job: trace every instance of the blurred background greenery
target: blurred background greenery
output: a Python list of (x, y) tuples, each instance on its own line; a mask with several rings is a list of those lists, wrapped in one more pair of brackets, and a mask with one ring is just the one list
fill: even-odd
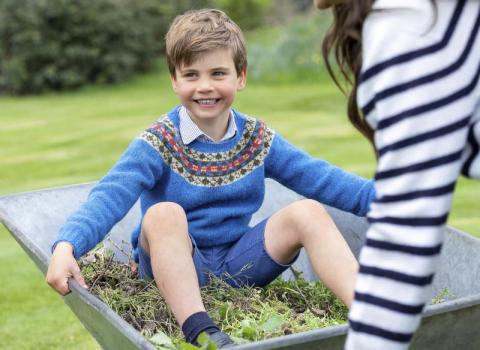
[[(156, 59), (164, 50), (164, 37), (170, 23), (176, 15), (192, 8), (215, 7), (223, 9), (246, 31), (267, 25), (276, 25), (298, 14), (310, 11), (310, 0), (285, 1), (257, 0), (232, 1), (228, 0), (100, 0), (93, 1), (85, 0), (74, 1), (63, 0), (0, 0), (0, 92), (11, 94), (24, 94), (73, 89), (93, 83), (114, 83), (126, 80), (136, 74), (151, 70)], [(285, 59), (279, 61), (283, 66), (292, 58), (293, 50), (301, 49), (303, 54), (307, 48), (295, 44), (294, 38), (299, 34), (313, 35), (317, 29), (313, 23), (308, 27), (292, 29), (289, 37), (284, 40), (289, 50), (280, 56)], [(265, 52), (255, 49), (258, 56), (264, 56)], [(255, 77), (261, 73), (255, 69)], [(270, 53), (276, 53), (276, 47)]]
[[(312, 10), (311, 1), (263, 0), (230, 1), (226, 0), (144, 0), (140, 1), (120, 0), (75, 1), (63, 0), (0, 0), (0, 95), (0, 195), (99, 180), (112, 165), (130, 141), (161, 114), (179, 103), (171, 90), (166, 67), (162, 57), (164, 32), (173, 17), (189, 8), (210, 6), (223, 8), (245, 30), (249, 53), (249, 85), (239, 96), (234, 106), (243, 112), (265, 119), (269, 125), (293, 143), (312, 154), (365, 177), (372, 177), (375, 163), (370, 147), (349, 124), (345, 115), (345, 99), (327, 76), (320, 54), (320, 40), (330, 21), (329, 15)], [(0, 227), (0, 242), (0, 342), (0, 349), (94, 349), (99, 347), (58, 295), (47, 287), (41, 274), (5, 229)], [(457, 188), (450, 224), (480, 237), (479, 203), (480, 184), (462, 178)]]

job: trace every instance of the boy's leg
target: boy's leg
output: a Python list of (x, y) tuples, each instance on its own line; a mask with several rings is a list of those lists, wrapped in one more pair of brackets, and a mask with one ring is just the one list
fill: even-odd
[(188, 233), (188, 224), (183, 208), (174, 203), (159, 203), (148, 209), (142, 222), (141, 243), (142, 247), (150, 256), (154, 279), (163, 297), (175, 316), (177, 321), (181, 327), (188, 317), (197, 312), (205, 311), (201, 296), (196, 272), (192, 257), (193, 246)]
[(311, 263), (319, 279), (350, 308), (353, 297), (355, 280), (358, 269), (358, 264), (346, 242), (329, 215), (321, 204), (313, 200), (302, 200), (285, 207), (270, 217), (265, 228), (265, 249), (272, 259), (281, 264), (287, 264), (297, 255), (301, 247), (305, 247)]
[(162, 295), (174, 314), (188, 342), (197, 345), (197, 337), (202, 332), (207, 332), (220, 348), (227, 347), (233, 344), (232, 340), (218, 328), (207, 314), (201, 298), (198, 279), (192, 255), (193, 251), (192, 242), (188, 233), (188, 224), (184, 209), (175, 203), (159, 203), (148, 209), (143, 219), (140, 246), (149, 255), (154, 279)]

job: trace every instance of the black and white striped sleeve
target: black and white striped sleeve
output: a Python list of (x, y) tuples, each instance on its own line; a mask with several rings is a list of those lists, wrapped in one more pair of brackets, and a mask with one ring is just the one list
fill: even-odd
[(349, 331), (346, 349), (406, 349), (419, 324), (423, 307), (431, 297), (431, 286), (443, 240), (443, 231), (451, 207), (453, 192), (458, 176), (469, 171), (476, 154), (472, 154), (472, 141), (476, 142), (472, 134), (478, 133), (480, 54), (480, 1), (437, 1), (436, 13), (429, 0), (404, 1), (380, 0), (375, 2), (375, 9), (365, 23), (363, 34), (363, 66), (358, 93), (359, 104), (368, 121), (375, 130), (375, 144), (378, 154), (378, 165), (375, 178), (377, 199), (372, 203), (367, 217), (370, 224), (365, 245), (360, 254), (360, 268), (355, 291), (355, 298), (349, 316)]

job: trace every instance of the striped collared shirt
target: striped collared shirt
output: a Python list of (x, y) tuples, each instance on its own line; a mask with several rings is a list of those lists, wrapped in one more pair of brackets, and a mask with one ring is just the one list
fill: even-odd
[(229, 139), (235, 136), (237, 129), (234, 116), (232, 111), (230, 111), (230, 115), (229, 122), (227, 130), (225, 134), (219, 142), (215, 141), (201, 130), (198, 126), (190, 117), (185, 107), (181, 105), (179, 115), (180, 116), (179, 129), (182, 141), (186, 146), (197, 139), (204, 141), (215, 143), (220, 143)]

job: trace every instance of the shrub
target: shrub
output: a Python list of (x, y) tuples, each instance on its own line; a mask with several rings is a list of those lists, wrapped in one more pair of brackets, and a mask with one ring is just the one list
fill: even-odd
[(231, 0), (215, 0), (212, 2), (212, 6), (220, 8), (225, 11), (232, 20), (236, 22), (239, 27), (244, 31), (256, 28), (264, 24), (265, 15), (269, 6), (273, 6), (273, 0), (243, 0), (239, 1)]
[[(268, 29), (263, 33), (250, 33), (252, 38), (271, 33), (270, 38), (262, 42), (254, 41), (248, 43), (249, 59), (249, 77), (254, 80), (259, 80), (269, 82), (287, 82), (303, 80), (312, 80), (317, 81), (319, 74), (325, 71), (325, 67), (321, 55), (321, 41), (331, 21), (330, 15), (315, 13), (315, 15), (301, 16), (278, 28), (273, 29)], [(265, 31), (263, 28), (259, 31)]]
[(35, 93), (47, 90), (61, 90), (75, 88), (91, 82), (112, 83), (126, 79), (136, 72), (147, 70), (152, 64), (154, 58), (163, 48), (163, 36), (176, 8), (175, 1), (136, 0), (75, 0), (0, 0), (0, 91), (15, 94)]

